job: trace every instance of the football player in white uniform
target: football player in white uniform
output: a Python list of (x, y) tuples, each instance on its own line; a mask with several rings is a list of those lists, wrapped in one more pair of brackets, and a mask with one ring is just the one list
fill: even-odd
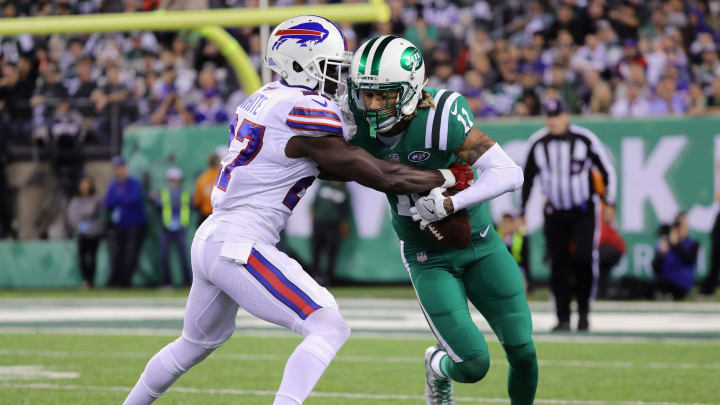
[(315, 16), (298, 16), (285, 21), (276, 27), (269, 39), (265, 64), (281, 76), (281, 80), (269, 83), (246, 99), (237, 109), (230, 126), (229, 149), (222, 162), (212, 195), (213, 213), (196, 232), (191, 250), (193, 281), (186, 306), (182, 336), (165, 347), (150, 360), (136, 385), (124, 402), (128, 405), (149, 404), (164, 393), (175, 380), (225, 342), (234, 333), (236, 313), (240, 307), (259, 318), (287, 328), (305, 337), (287, 360), (282, 381), (274, 401), (275, 405), (297, 405), (303, 402), (349, 335), (351, 329), (341, 315), (334, 297), (317, 283), (294, 261), (274, 247), (293, 209), (320, 172), (334, 178), (357, 182), (384, 192), (409, 193), (427, 191), (436, 187), (464, 187), (473, 177), (468, 167), (438, 170), (424, 170), (376, 159), (362, 149), (347, 144), (340, 110), (332, 97), (340, 86), (339, 72), (350, 63), (352, 56), (338, 27), (327, 19)]

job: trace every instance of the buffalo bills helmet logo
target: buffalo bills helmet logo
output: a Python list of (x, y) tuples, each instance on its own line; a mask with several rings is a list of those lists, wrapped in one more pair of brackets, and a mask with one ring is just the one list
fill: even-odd
[(298, 44), (302, 47), (306, 47), (308, 42), (320, 43), (326, 39), (329, 33), (320, 23), (314, 22), (306, 22), (286, 29), (280, 30), (275, 34), (278, 38), (271, 49), (276, 49), (285, 42), (291, 39), (296, 39)]

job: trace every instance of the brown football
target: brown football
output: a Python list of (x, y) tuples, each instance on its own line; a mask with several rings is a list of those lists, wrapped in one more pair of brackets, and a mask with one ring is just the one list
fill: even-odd
[[(471, 222), (469, 214), (466, 209), (462, 209), (441, 220), (429, 224), (425, 230), (433, 239), (449, 247), (459, 249), (463, 249), (469, 246), (471, 238)], [(442, 194), (447, 197), (453, 195), (447, 191)]]

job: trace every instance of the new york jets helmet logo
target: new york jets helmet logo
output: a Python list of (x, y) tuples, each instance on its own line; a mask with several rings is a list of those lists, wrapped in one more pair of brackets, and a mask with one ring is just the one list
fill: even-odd
[(403, 52), (400, 59), (400, 63), (402, 68), (408, 71), (417, 71), (423, 64), (423, 59), (420, 53), (417, 48), (413, 47), (407, 47)]

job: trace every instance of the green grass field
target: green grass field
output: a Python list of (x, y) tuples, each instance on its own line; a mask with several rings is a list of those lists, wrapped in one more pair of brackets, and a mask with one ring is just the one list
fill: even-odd
[[(620, 403), (637, 405), (667, 403), (720, 403), (720, 343), (695, 342), (681, 343), (651, 342), (614, 343), (610, 342), (563, 342), (539, 341), (537, 347), (540, 364), (540, 379), (536, 402), (550, 404), (581, 404)], [(169, 336), (143, 336), (36, 334), (0, 334), (0, 404), (120, 404), (150, 357), (174, 338)], [(321, 380), (306, 404), (423, 404), (423, 371), (422, 352), (434, 341), (427, 339), (385, 339), (351, 338)], [(270, 404), (281, 377), (285, 360), (300, 339), (292, 337), (257, 337), (237, 335), (206, 360), (182, 377), (157, 404)], [(492, 367), (486, 379), (474, 385), (456, 384), (456, 395), (458, 403), (507, 403), (506, 386), (507, 363), (499, 343), (491, 341)], [(40, 375), (39, 371), (54, 372), (58, 375)]]
[[(0, 405), (121, 404), (150, 357), (179, 334), (186, 290), (99, 290), (83, 291), (61, 290), (0, 290)], [(639, 405), (720, 404), (720, 337), (711, 326), (718, 320), (718, 304), (686, 302), (678, 305), (667, 303), (599, 303), (596, 308), (595, 328), (588, 334), (549, 335), (545, 326), (536, 328), (540, 375), (536, 403), (559, 405)], [(359, 325), (305, 404), (423, 404), (424, 372), (422, 355), (426, 347), (435, 343), (415, 305), (413, 290), (406, 286), (385, 287), (344, 287), (331, 289), (350, 323)], [(287, 358), (301, 338), (278, 333), (278, 329), (257, 329), (248, 314), (238, 316), (238, 335), (179, 380), (157, 404), (271, 404)], [(486, 379), (474, 385), (456, 384), (456, 403), (509, 403), (506, 392), (507, 365), (501, 347), (488, 332), (493, 365)], [(530, 299), (537, 322), (554, 317), (547, 303), (547, 291), (540, 290)], [(165, 314), (152, 320), (135, 317), (149, 312)], [(627, 328), (647, 319), (656, 320)], [(405, 331), (401, 326), (416, 325)]]

